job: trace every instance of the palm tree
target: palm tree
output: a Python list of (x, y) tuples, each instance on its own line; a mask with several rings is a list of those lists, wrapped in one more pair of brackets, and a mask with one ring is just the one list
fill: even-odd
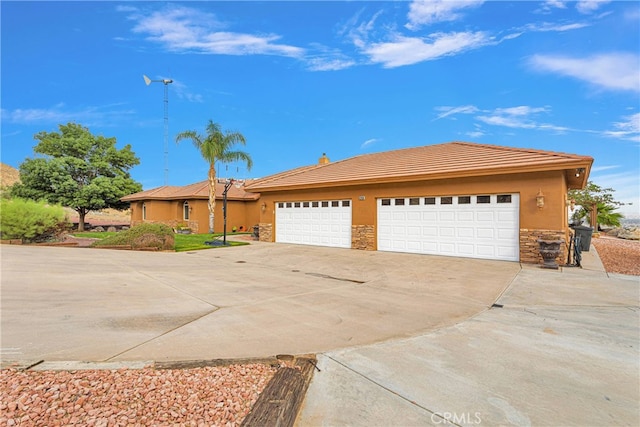
[(237, 144), (245, 145), (246, 141), (243, 135), (237, 132), (222, 132), (220, 125), (209, 120), (206, 130), (206, 136), (199, 134), (195, 131), (186, 131), (179, 133), (176, 137), (176, 144), (185, 139), (191, 140), (193, 144), (200, 152), (204, 160), (209, 163), (208, 179), (209, 183), (209, 197), (208, 201), (209, 217), (209, 233), (213, 233), (214, 229), (215, 195), (216, 185), (216, 179), (215, 162), (227, 163), (240, 160), (245, 162), (249, 171), (252, 166), (252, 160), (249, 154), (243, 151), (232, 150), (233, 146)]
[[(595, 206), (597, 210), (597, 225), (619, 227), (621, 224), (621, 219), (624, 217), (621, 213), (615, 212), (616, 206), (600, 202), (596, 202)], [(585, 219), (589, 219), (593, 208), (593, 206), (583, 206), (572, 215), (573, 222), (581, 222)]]

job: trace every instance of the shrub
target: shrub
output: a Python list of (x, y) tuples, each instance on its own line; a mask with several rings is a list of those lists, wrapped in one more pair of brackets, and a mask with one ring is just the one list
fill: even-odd
[(113, 236), (95, 242), (92, 246), (96, 247), (105, 246), (111, 246), (130, 245), (133, 249), (152, 248), (156, 248), (159, 250), (173, 250), (175, 246), (175, 242), (173, 230), (169, 226), (162, 224), (142, 224), (125, 231), (122, 231)]
[(57, 236), (67, 229), (68, 225), (63, 208), (59, 206), (49, 205), (43, 202), (39, 202), (17, 198), (11, 199), (2, 198), (0, 201), (0, 234), (3, 239), (20, 239), (26, 242), (30, 242), (45, 241)]

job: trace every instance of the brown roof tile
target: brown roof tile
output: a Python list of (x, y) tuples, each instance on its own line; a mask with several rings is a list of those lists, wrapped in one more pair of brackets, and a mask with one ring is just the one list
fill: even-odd
[[(164, 186), (136, 193), (123, 197), (121, 201), (158, 200), (204, 199), (208, 199), (208, 181), (207, 180), (184, 186)], [(258, 200), (259, 194), (244, 191), (244, 186), (239, 188), (232, 184), (227, 194), (227, 200)], [(216, 188), (216, 199), (223, 199), (224, 180), (219, 179)], [(251, 181), (247, 180), (245, 186)]]
[(452, 142), (363, 155), (331, 163), (298, 168), (257, 180), (248, 185), (247, 189), (256, 192), (303, 188), (406, 181), (501, 174), (550, 170), (561, 170), (581, 167), (586, 169), (586, 173), (575, 186), (584, 185), (594, 158), (585, 156), (556, 152), (463, 142)]

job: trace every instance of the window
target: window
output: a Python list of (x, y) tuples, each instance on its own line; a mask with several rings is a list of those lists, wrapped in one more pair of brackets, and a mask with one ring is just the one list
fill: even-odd
[(482, 195), (484, 196), (477, 196), (477, 203), (480, 204), (486, 204), (490, 203), (490, 196), (486, 195)]
[(404, 206), (404, 199), (395, 199), (393, 203), (394, 205), (399, 206)]
[(469, 196), (459, 196), (458, 199), (458, 204), (470, 204), (471, 202), (471, 197)]
[(183, 204), (183, 219), (186, 221), (190, 219), (190, 209), (188, 201), (185, 201)]
[(142, 206), (142, 219), (145, 220), (146, 220), (146, 205), (143, 201)]
[(342, 206), (345, 207), (349, 207), (350, 205), (350, 201), (342, 201)]
[(420, 203), (420, 199), (418, 198), (410, 198), (409, 201), (409, 205), (419, 205)]
[(322, 207), (327, 207), (329, 206), (329, 202), (327, 201), (322, 201)]
[(284, 208), (284, 203), (280, 202), (279, 204), (278, 202), (278, 207), (280, 208)]
[(498, 195), (497, 198), (497, 203), (511, 203), (512, 201), (511, 195), (510, 194), (508, 195)]
[(292, 207), (292, 203), (291, 202), (287, 202), (286, 205), (287, 208), (291, 208)]
[(312, 203), (312, 207), (317, 207), (315, 208), (319, 207), (319, 202), (315, 201), (313, 202)]
[(332, 201), (331, 204), (332, 207), (339, 207), (340, 203), (339, 201)]
[(294, 207), (299, 208), (301, 205), (301, 203), (299, 202), (295, 202), (294, 205)]
[(451, 205), (452, 203), (452, 197), (448, 196), (450, 197), (441, 197), (441, 205)]
[(381, 205), (384, 206), (390, 206), (391, 204), (391, 203), (390, 199), (382, 199), (381, 201)]
[(309, 202), (303, 202), (303, 207), (307, 208), (311, 205), (310, 204)]
[(436, 200), (435, 197), (426, 197), (424, 200), (424, 204), (427, 205), (434, 205), (436, 204)]

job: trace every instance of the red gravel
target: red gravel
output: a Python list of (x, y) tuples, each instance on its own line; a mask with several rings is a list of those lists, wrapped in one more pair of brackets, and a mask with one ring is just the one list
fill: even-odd
[(178, 370), (158, 370), (152, 369), (107, 371), (103, 370), (63, 371), (21, 371), (6, 369), (0, 371), (0, 426), (65, 426), (69, 425), (100, 426), (231, 426), (239, 425), (249, 412), (261, 392), (275, 373), (276, 369), (263, 364), (248, 364)]
[(628, 240), (605, 236), (591, 239), (591, 243), (595, 248), (607, 272), (638, 276), (640, 276), (640, 241)]

